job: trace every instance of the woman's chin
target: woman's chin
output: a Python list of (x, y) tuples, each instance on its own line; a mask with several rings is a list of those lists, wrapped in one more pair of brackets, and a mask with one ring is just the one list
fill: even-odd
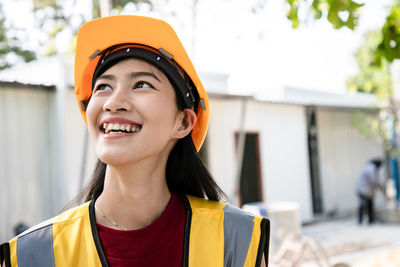
[(100, 160), (108, 165), (115, 166), (125, 165), (130, 163), (134, 161), (134, 159), (130, 156), (125, 153), (119, 153), (115, 152), (111, 153), (109, 152), (107, 153), (97, 153), (97, 155)]

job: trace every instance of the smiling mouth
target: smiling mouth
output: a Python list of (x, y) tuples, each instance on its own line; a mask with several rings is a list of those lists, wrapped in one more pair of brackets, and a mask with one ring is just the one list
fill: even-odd
[(100, 126), (100, 130), (104, 132), (103, 133), (107, 134), (114, 133), (134, 133), (140, 131), (140, 130), (142, 126), (140, 125), (135, 124), (135, 125), (128, 124), (108, 123), (104, 123)]

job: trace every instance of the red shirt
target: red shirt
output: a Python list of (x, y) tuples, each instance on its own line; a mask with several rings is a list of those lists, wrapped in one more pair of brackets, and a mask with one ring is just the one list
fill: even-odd
[(125, 231), (113, 229), (97, 224), (98, 232), (103, 250), (110, 267), (123, 267), (127, 266), (131, 267), (140, 266), (144, 266), (148, 267), (155, 266), (182, 266), (184, 230), (186, 215), (186, 209), (182, 198), (173, 194), (165, 210), (158, 219), (148, 226), (142, 229)]

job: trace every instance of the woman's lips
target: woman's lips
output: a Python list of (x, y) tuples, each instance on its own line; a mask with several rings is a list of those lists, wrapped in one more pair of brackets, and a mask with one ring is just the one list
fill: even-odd
[(107, 133), (119, 132), (134, 133), (140, 131), (141, 127), (140, 125), (136, 124), (127, 124), (109, 123), (103, 123), (102, 128), (104, 133), (109, 134)]
[(125, 137), (130, 136), (136, 134), (136, 132), (127, 133), (123, 132), (113, 132), (109, 133), (104, 133), (102, 134), (103, 138), (108, 139), (112, 139)]
[(99, 125), (99, 129), (105, 134), (109, 134), (114, 133), (112, 134), (119, 133), (134, 133), (140, 131), (141, 127), (143, 126), (133, 121), (124, 118), (120, 118), (116, 117), (114, 118), (108, 118), (102, 121), (103, 122)]

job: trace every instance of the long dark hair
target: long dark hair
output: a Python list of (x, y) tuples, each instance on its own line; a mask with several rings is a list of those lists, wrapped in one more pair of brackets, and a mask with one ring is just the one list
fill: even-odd
[[(226, 195), (217, 184), (200, 158), (192, 139), (192, 135), (190, 132), (186, 137), (179, 139), (171, 151), (167, 161), (166, 170), (166, 175), (167, 185), (171, 193), (183, 194), (187, 194), (216, 201), (226, 199)], [(68, 208), (76, 205), (84, 200), (85, 202), (93, 199), (97, 199), (103, 190), (107, 164), (98, 159), (90, 181), (73, 201), (66, 206)], [(181, 69), (178, 71), (183, 72), (184, 79), (187, 85), (191, 90), (195, 98), (195, 111), (198, 106), (198, 102), (199, 97), (197, 93), (191, 80), (185, 72)], [(184, 111), (184, 101), (181, 94), (177, 93), (177, 90), (174, 86), (177, 107), (180, 111)]]
[[(191, 135), (190, 134), (179, 140), (171, 151), (167, 161), (166, 172), (166, 178), (168, 187), (171, 192), (179, 194), (186, 194), (217, 201), (227, 197), (216, 183), (200, 158), (193, 143)], [(102, 193), (103, 189), (106, 170), (107, 165), (100, 160), (98, 160), (90, 181), (86, 187), (81, 191), (76, 200), (76, 202), (80, 202), (81, 200), (88, 201), (95, 199)]]

